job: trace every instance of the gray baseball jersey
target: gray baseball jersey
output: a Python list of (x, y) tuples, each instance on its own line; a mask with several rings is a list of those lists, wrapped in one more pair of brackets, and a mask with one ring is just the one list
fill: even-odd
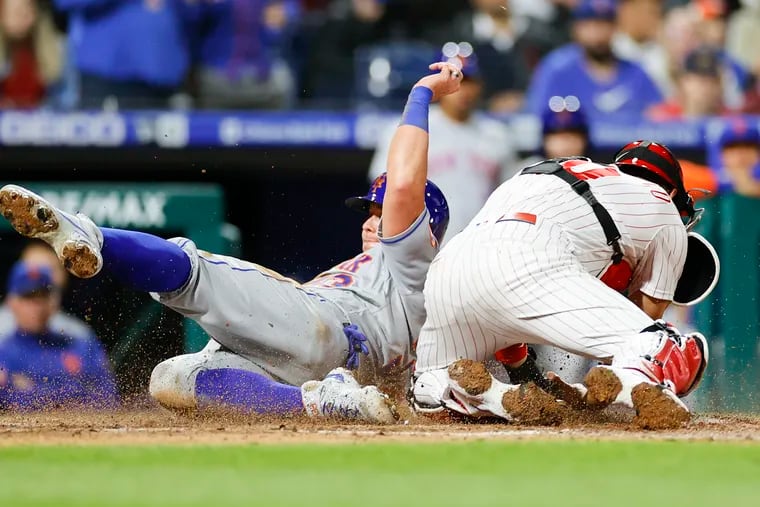
[(189, 255), (192, 263), (192, 275), (186, 286), (174, 293), (153, 294), (157, 300), (184, 315), (197, 321), (205, 331), (225, 348), (246, 358), (278, 380), (295, 385), (314, 379), (321, 379), (332, 369), (345, 364), (348, 353), (348, 342), (343, 332), (343, 324), (356, 324), (368, 339), (369, 355), (362, 357), (361, 372), (371, 372), (374, 379), (397, 374), (411, 367), (412, 343), (416, 339), (424, 321), (423, 287), (428, 268), (439, 248), (430, 229), (428, 211), (424, 210), (407, 230), (393, 237), (381, 237), (380, 244), (324, 272), (308, 283), (300, 284), (258, 265), (230, 257), (199, 251), (190, 240), (179, 238), (173, 240)]

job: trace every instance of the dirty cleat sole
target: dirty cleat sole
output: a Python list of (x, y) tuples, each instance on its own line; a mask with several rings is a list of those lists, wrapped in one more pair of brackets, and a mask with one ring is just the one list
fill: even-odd
[(623, 387), (621, 381), (613, 371), (607, 368), (598, 366), (591, 369), (584, 379), (584, 383), (588, 389), (585, 398), (586, 406), (595, 409), (602, 409), (606, 407), (616, 400)]
[(28, 237), (39, 237), (45, 234), (54, 232), (58, 230), (59, 224), (54, 212), (44, 200), (37, 199), (37, 196), (13, 185), (7, 185), (0, 190), (0, 211), (17, 232)]
[(492, 386), (492, 377), (483, 363), (469, 359), (461, 359), (451, 364), (448, 368), (448, 374), (451, 379), (457, 382), (460, 387), (470, 396), (478, 396), (486, 392)]
[(80, 217), (71, 217), (59, 212), (43, 198), (28, 190), (15, 185), (6, 185), (0, 191), (0, 212), (19, 233), (28, 237), (41, 239), (51, 245), (62, 263), (70, 273), (80, 278), (89, 278), (97, 274), (102, 266), (102, 259), (98, 247), (91, 242), (97, 242), (97, 239), (84, 239), (94, 235), (92, 231), (88, 232), (83, 228), (84, 220), (91, 224), (90, 228), (97, 229), (88, 219)]
[(641, 428), (653, 430), (666, 429), (674, 429), (682, 427), (689, 422), (691, 416), (689, 410), (677, 397), (673, 392), (661, 386), (645, 383), (641, 383), (633, 388), (631, 395), (636, 413), (632, 423)]

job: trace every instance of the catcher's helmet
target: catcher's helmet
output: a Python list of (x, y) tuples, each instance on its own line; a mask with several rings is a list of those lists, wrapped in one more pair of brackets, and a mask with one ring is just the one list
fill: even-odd
[(651, 181), (661, 186), (668, 192), (675, 190), (673, 202), (683, 218), (687, 228), (690, 230), (700, 220), (703, 209), (695, 209), (693, 199), (684, 187), (683, 174), (680, 164), (672, 152), (664, 145), (651, 141), (640, 140), (626, 144), (615, 156), (614, 163), (625, 173)]
[[(430, 217), (429, 221), (431, 230), (439, 243), (441, 244), (449, 222), (449, 208), (445, 197), (440, 189), (431, 181), (427, 180), (425, 191), (425, 203), (429, 213)], [(371, 184), (368, 193), (364, 196), (349, 197), (345, 202), (346, 206), (360, 212), (367, 212), (371, 203), (382, 205), (386, 190), (386, 173), (383, 173), (374, 180)]]

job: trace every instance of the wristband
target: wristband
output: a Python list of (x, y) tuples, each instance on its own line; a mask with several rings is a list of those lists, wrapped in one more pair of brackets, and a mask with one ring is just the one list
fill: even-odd
[(422, 129), (426, 132), (429, 132), (428, 123), (428, 119), (429, 105), (433, 97), (433, 91), (427, 87), (421, 86), (415, 86), (412, 90), (408, 98), (401, 120), (400, 125), (411, 125)]

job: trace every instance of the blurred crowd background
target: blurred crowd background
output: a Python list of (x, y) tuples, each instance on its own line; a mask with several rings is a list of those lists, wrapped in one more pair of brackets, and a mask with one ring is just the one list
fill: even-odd
[(757, 77), (760, 61), (756, 48), (760, 37), (760, 1), (749, 0), (2, 0), (0, 52), (0, 105), (5, 108), (120, 109), (148, 108), (249, 109), (347, 109), (394, 106), (446, 42), (464, 43), (479, 59), (483, 90), (479, 104), (492, 113), (523, 111), (540, 113), (551, 96), (577, 96), (589, 115), (615, 113), (641, 115), (657, 120), (760, 111)]

